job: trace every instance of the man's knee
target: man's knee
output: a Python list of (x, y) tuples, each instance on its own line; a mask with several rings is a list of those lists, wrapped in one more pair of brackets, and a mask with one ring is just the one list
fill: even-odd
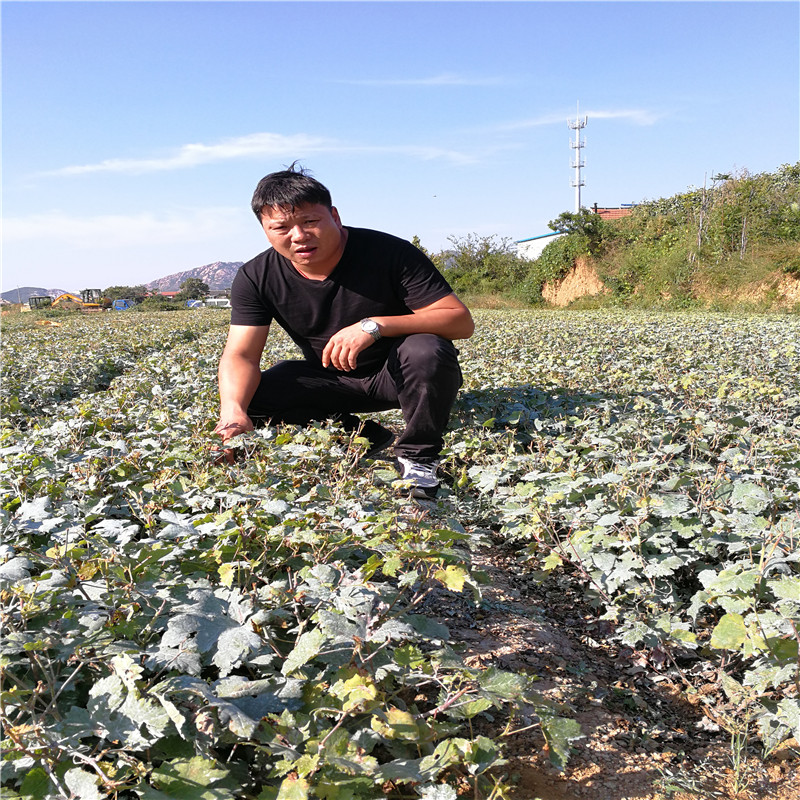
[(406, 359), (442, 361), (448, 363), (456, 361), (458, 352), (452, 341), (434, 334), (413, 334), (405, 337), (403, 341), (399, 344), (398, 349)]
[(458, 362), (458, 351), (451, 340), (432, 334), (414, 334), (408, 336), (398, 345), (397, 352), (398, 361), (401, 367), (412, 368), (415, 374), (422, 376), (438, 377), (450, 375), (457, 379), (460, 385), (461, 374)]

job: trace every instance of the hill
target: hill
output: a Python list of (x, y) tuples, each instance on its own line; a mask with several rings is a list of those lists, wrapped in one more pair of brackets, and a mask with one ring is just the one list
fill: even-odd
[(31, 287), (27, 286), (12, 289), (4, 292), (0, 295), (4, 301), (12, 303), (25, 303), (32, 295), (48, 295), (54, 298), (68, 291), (64, 289), (47, 289), (40, 287)]
[(533, 261), (518, 257), (507, 244), (473, 236), (453, 241), (455, 247), (445, 254), (433, 255), (456, 292), (469, 300), (516, 301), (530, 306), (543, 304), (584, 308), (615, 307), (765, 311), (800, 310), (800, 162), (783, 165), (773, 173), (716, 174), (709, 185), (667, 198), (640, 202), (623, 218), (607, 220), (583, 207), (578, 213), (564, 212), (548, 226), (562, 235), (550, 241)]
[(590, 214), (575, 215), (563, 214), (554, 224), (568, 234), (547, 246), (542, 254), (539, 275), (551, 281), (564, 278), (564, 261), (571, 268), (583, 259), (596, 273), (605, 289), (595, 302), (604, 305), (652, 306), (713, 308), (719, 310), (735, 308), (761, 310), (798, 307), (800, 292), (800, 162), (781, 166), (775, 173), (751, 174), (747, 172), (715, 175), (710, 186), (695, 188), (673, 197), (640, 203), (629, 217), (607, 223)]
[(208, 285), (210, 290), (224, 290), (230, 288), (235, 274), (244, 262), (215, 262), (202, 266), (165, 276), (146, 284), (147, 288), (161, 292), (178, 291), (184, 281), (190, 278), (198, 278)]

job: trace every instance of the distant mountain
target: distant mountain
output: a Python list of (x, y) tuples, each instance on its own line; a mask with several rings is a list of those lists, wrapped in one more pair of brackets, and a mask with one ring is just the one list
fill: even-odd
[[(152, 281), (146, 284), (147, 288), (159, 292), (170, 292), (179, 291), (182, 283), (189, 278), (198, 278), (207, 284), (212, 291), (218, 291), (230, 289), (234, 276), (244, 262), (216, 262), (166, 276)], [(26, 302), (31, 295), (49, 295), (54, 298), (68, 290), (26, 286), (12, 289), (2, 292), (2, 299), (11, 303)]]
[(47, 289), (39, 287), (31, 287), (27, 286), (12, 289), (4, 292), (0, 295), (4, 301), (12, 303), (23, 303), (27, 302), (28, 298), (33, 295), (48, 295), (54, 298), (66, 292), (68, 290), (60, 289)]
[(162, 292), (179, 291), (182, 283), (189, 278), (198, 278), (207, 284), (210, 290), (224, 290), (230, 288), (235, 274), (244, 262), (214, 262), (214, 263), (169, 275), (146, 284), (147, 288)]

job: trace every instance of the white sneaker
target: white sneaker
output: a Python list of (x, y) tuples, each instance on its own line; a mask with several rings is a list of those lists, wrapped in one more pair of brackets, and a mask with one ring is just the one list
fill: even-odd
[(436, 473), (439, 461), (428, 464), (423, 464), (398, 456), (397, 460), (401, 465), (403, 472), (400, 483), (411, 489), (411, 497), (431, 499), (436, 495), (440, 483)]

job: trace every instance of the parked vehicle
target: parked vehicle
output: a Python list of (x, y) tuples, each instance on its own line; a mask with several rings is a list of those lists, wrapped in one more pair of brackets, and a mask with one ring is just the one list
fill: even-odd
[(68, 310), (73, 310), (94, 311), (106, 309), (111, 307), (112, 301), (108, 298), (103, 296), (101, 290), (97, 289), (85, 289), (81, 291), (80, 296), (68, 292), (58, 296), (53, 300), (52, 305), (55, 308), (60, 308)]
[(119, 311), (127, 310), (134, 307), (136, 305), (136, 301), (132, 299), (126, 298), (120, 298), (113, 301), (112, 305), (112, 309)]

